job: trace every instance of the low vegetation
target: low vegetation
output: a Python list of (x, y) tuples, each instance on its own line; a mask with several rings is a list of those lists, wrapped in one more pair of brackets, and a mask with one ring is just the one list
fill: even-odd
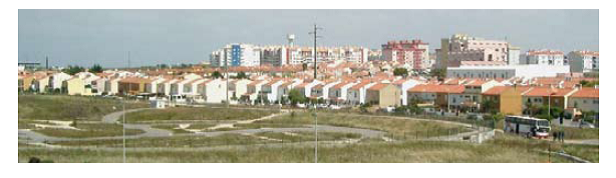
[[(318, 113), (317, 116), (319, 125), (326, 125), (377, 130), (388, 132), (391, 137), (402, 138), (411, 138), (417, 135), (424, 136), (439, 136), (470, 131), (468, 128), (462, 126), (436, 122), (416, 120), (381, 117), (364, 116), (328, 113)], [(248, 124), (243, 124), (235, 125), (239, 128), (272, 127), (300, 127), (314, 124), (314, 117), (311, 113), (305, 112), (295, 113), (295, 114), (279, 116), (268, 120), (263, 120)]]
[(211, 120), (246, 120), (260, 118), (275, 113), (275, 111), (263, 110), (258, 109), (216, 108), (202, 107), (204, 108), (177, 107), (158, 110), (153, 110), (129, 113), (126, 115), (127, 119), (127, 122), (136, 122), (159, 121), (188, 121)]
[[(599, 129), (587, 128), (576, 128), (564, 127), (563, 129), (565, 133), (565, 139), (567, 140), (571, 139), (574, 140), (593, 139), (599, 139)], [(552, 127), (552, 132), (559, 132), (561, 128), (557, 127)]]
[[(119, 100), (105, 98), (72, 96), (50, 95), (18, 95), (18, 119), (25, 119), (48, 120), (100, 120), (105, 115), (120, 110), (122, 105)], [(148, 107), (148, 104), (144, 102), (131, 101), (127, 101), (126, 106), (127, 109)]]
[[(356, 144), (345, 144), (334, 146), (330, 144), (320, 144), (318, 162), (374, 162), (378, 163), (401, 162), (456, 162), (461, 163), (488, 162), (527, 162), (531, 163), (560, 162), (571, 162), (566, 159), (554, 156), (550, 157), (540, 151), (549, 148), (539, 142), (535, 143), (530, 143), (524, 139), (513, 136), (500, 135), (495, 140), (482, 144), (472, 144), (464, 142), (409, 141), (405, 142), (371, 142)], [(299, 147), (266, 147), (256, 146), (249, 149), (241, 147), (230, 147), (222, 149), (205, 150), (183, 149), (149, 149), (143, 150), (129, 149), (127, 153), (127, 161), (132, 162), (223, 162), (227, 163), (246, 162), (314, 162), (314, 148), (309, 146)], [(122, 150), (72, 149), (55, 149), (51, 150), (32, 148), (29, 149), (19, 149), (18, 156), (20, 162), (25, 162), (30, 157), (38, 157), (42, 159), (48, 159), (58, 162), (122, 162)]]

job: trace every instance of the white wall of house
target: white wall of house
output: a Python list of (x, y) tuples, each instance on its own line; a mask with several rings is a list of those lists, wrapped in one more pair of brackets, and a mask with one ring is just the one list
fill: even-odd
[(243, 79), (242, 79), (235, 82), (235, 90), (234, 88), (235, 95), (238, 99), (243, 95), (247, 93), (247, 85), (254, 81)]
[(226, 93), (225, 95), (226, 89), (226, 82), (220, 79), (216, 79), (209, 82), (205, 85), (206, 89), (205, 88), (206, 102), (209, 103), (221, 103), (221, 102), (226, 100)]
[(334, 82), (329, 83), (325, 85), (324, 85), (322, 89), (323, 91), (323, 96), (322, 94), (323, 99), (327, 100), (328, 98), (329, 100), (329, 93), (331, 92), (329, 92), (332, 87), (342, 82), (340, 81), (336, 81)]
[(414, 87), (419, 84), (424, 83), (418, 80), (410, 79), (401, 84), (399, 88), (400, 88), (402, 92), (401, 93), (402, 105), (406, 106), (408, 103), (408, 98), (407, 96), (408, 92), (407, 92), (409, 89)]
[(63, 82), (71, 78), (71, 76), (63, 72), (58, 73), (54, 74), (53, 73), (52, 78), (53, 78), (51, 83), (52, 85), (51, 87), (54, 89), (61, 89), (62, 85)]
[(360, 103), (363, 104), (366, 102), (366, 92), (367, 94), (366, 90), (371, 87), (377, 84), (376, 81), (375, 83), (371, 83), (362, 87), (360, 90)]
[(274, 83), (270, 86), (270, 92), (271, 93), (267, 94), (267, 99), (272, 103), (276, 101), (278, 101), (278, 89), (280, 85), (281, 85), (286, 82), (282, 80), (280, 80)]
[(305, 87), (304, 94), (305, 92), (305, 97), (309, 97), (311, 96), (311, 92), (313, 87), (319, 84), (322, 84), (323, 82), (316, 80), (315, 80), (309, 84), (308, 83)]

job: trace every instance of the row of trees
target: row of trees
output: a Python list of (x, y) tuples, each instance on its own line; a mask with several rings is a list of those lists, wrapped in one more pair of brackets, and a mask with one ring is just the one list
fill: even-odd
[[(85, 68), (80, 66), (74, 65), (76, 66), (70, 65), (68, 67), (63, 69), (62, 72), (66, 73), (70, 75), (72, 75), (76, 74), (80, 72), (84, 72), (85, 70)], [(92, 73), (102, 73), (103, 71), (102, 65), (96, 64), (91, 67), (90, 67), (88, 71)]]
[[(244, 72), (240, 72), (234, 77), (232, 78), (239, 79), (247, 79), (249, 78), (247, 74)], [(225, 77), (224, 76), (221, 72), (217, 71), (214, 71), (211, 75), (212, 77), (216, 79), (221, 78), (221, 79)]]

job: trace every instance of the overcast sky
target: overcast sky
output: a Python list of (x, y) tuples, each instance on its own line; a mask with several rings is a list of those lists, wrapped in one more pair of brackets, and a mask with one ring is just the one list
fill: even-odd
[(547, 48), (568, 51), (579, 49), (599, 50), (599, 10), (19, 10), (19, 41), (18, 48), (20, 62), (43, 62), (46, 55), (50, 57), (50, 65), (55, 66), (77, 65), (88, 66), (99, 63), (105, 67), (121, 67), (127, 65), (127, 54), (130, 50), (132, 66), (151, 65), (159, 64), (198, 63), (208, 59), (210, 52), (227, 44), (236, 42), (258, 44), (286, 44), (286, 34), (295, 34), (297, 45), (311, 45), (311, 39), (308, 33), (315, 22), (324, 29), (321, 33), (324, 37), (318, 42), (326, 46), (343, 45), (363, 46), (376, 49), (389, 40), (420, 39), (429, 43), (432, 51), (440, 46), (440, 39), (448, 37), (455, 33), (465, 33), (473, 36), (491, 39), (507, 39), (515, 46), (520, 46), (522, 50)]

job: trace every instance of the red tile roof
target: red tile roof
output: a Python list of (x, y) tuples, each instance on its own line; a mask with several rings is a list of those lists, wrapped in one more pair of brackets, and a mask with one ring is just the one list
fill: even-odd
[(356, 85), (355, 85), (349, 89), (355, 90), (359, 89), (365, 86), (366, 85), (371, 84), (369, 83), (373, 83), (369, 81), (364, 81), (360, 83)]
[(584, 87), (582, 88), (571, 95), (571, 97), (584, 98), (599, 98), (599, 90), (598, 88)]
[(564, 96), (574, 91), (574, 89), (568, 88), (560, 88), (542, 87), (534, 87), (523, 96), (536, 96), (534, 97), (543, 96), (549, 96), (552, 92), (552, 96)]
[(374, 85), (371, 87), (367, 89), (369, 90), (375, 90), (377, 91), (382, 89), (390, 85), (389, 83), (379, 83)]
[(418, 85), (414, 86), (416, 87), (411, 88), (408, 90), (409, 92), (426, 93), (459, 93), (457, 94), (463, 93), (465, 88), (464, 85), (449, 85), (429, 84), (422, 84)]
[[(484, 95), (499, 95), (503, 92), (511, 88), (514, 88), (514, 86), (495, 86), (486, 91), (487, 92), (481, 93)], [(528, 91), (531, 87), (527, 86), (515, 86), (515, 88), (519, 91), (523, 93), (524, 92)]]

